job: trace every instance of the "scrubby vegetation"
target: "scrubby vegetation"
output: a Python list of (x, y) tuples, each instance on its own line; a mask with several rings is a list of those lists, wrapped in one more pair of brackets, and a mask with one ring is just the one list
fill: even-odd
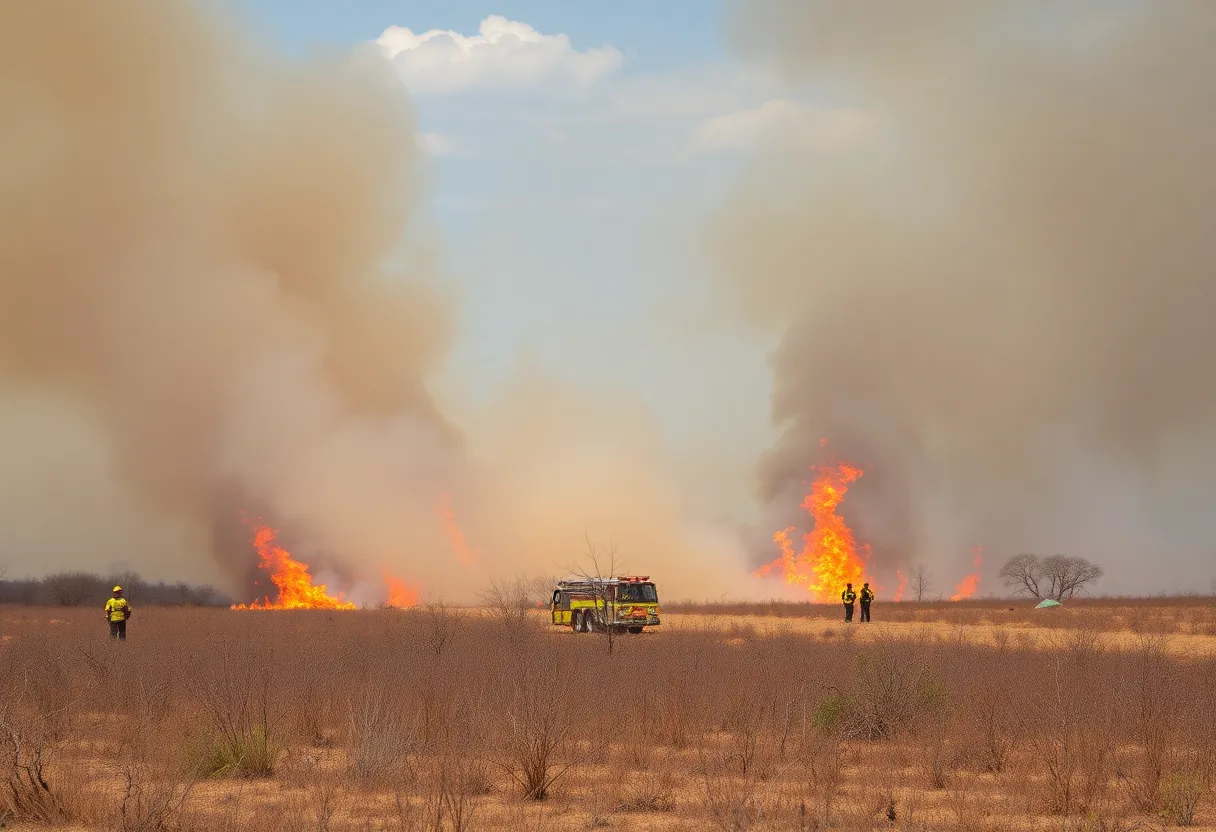
[(672, 615), (670, 629), (619, 639), (610, 654), (597, 637), (547, 627), (542, 620), (435, 607), (344, 612), (234, 612), (229, 610), (150, 608), (133, 623), (127, 643), (108, 642), (103, 622), (86, 610), (6, 607), (0, 615), (0, 823), (71, 824), (89, 829), (259, 830), (690, 829), (755, 830), (1117, 830), (1211, 823), (1216, 733), (1216, 651), (1183, 653), (1161, 632), (1130, 632), (1118, 646), (1098, 628), (1064, 629), (1048, 647), (1008, 639), (982, 645), (957, 636), (966, 624), (930, 627), (909, 638), (876, 624), (864, 632), (836, 625), (832, 635), (760, 633), (746, 627), (698, 629)]

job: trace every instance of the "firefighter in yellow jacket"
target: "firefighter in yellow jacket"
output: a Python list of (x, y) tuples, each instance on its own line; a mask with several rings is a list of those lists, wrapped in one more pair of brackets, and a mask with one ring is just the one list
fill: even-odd
[(113, 591), (113, 597), (107, 601), (104, 607), (106, 618), (109, 623), (111, 639), (126, 640), (126, 623), (131, 615), (131, 608), (129, 603), (122, 595), (122, 586), (114, 586)]
[(860, 593), (860, 598), (861, 622), (871, 622), (870, 610), (871, 604), (875, 597), (875, 594), (868, 583), (869, 582), (865, 582)]
[(847, 624), (853, 620), (854, 604), (858, 594), (854, 591), (852, 583), (847, 583), (845, 590), (842, 592), (841, 597), (844, 607), (844, 620)]

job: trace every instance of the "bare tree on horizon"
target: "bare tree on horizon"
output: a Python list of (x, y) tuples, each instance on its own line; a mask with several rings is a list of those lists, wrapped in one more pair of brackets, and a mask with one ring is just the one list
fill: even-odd
[(926, 564), (922, 563), (918, 563), (913, 566), (909, 572), (909, 576), (910, 586), (917, 602), (922, 602), (928, 592), (932, 589), (933, 581)]
[(1002, 567), (999, 574), (1005, 586), (1012, 588), (1016, 594), (1025, 594), (1040, 600), (1045, 599), (1061, 601), (1070, 599), (1104, 575), (1102, 568), (1084, 558), (1067, 556), (1058, 554), (1043, 558), (1028, 552), (1012, 556)]

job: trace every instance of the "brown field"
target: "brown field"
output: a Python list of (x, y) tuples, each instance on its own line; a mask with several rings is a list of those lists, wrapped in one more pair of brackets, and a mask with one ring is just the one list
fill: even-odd
[(139, 608), (125, 644), (110, 643), (100, 610), (0, 607), (0, 826), (122, 830), (645, 830), (1117, 830), (1216, 827), (1211, 789), (1216, 755), (1216, 600), (1089, 601), (1045, 612), (1006, 602), (875, 605), (875, 624), (841, 624), (834, 605), (670, 605), (661, 628), (613, 641), (547, 626), (535, 612), (426, 609), (341, 612), (237, 612), (213, 609)]

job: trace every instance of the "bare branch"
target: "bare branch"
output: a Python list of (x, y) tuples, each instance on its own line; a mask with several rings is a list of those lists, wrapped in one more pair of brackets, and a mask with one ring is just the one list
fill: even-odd
[(912, 567), (909, 573), (910, 585), (916, 601), (921, 602), (933, 587), (933, 581), (926, 565), (922, 563), (918, 563)]
[(1043, 561), (1037, 556), (1026, 552), (1012, 557), (1002, 566), (999, 574), (1005, 586), (1014, 589), (1016, 594), (1026, 594), (1040, 600), (1044, 597), (1040, 587), (1044, 579)]
[(600, 546), (593, 542), (586, 531), (584, 535), (586, 550), (585, 556), (586, 566), (575, 565), (571, 571), (575, 576), (589, 584), (594, 606), (592, 617), (594, 624), (594, 631), (604, 636), (608, 653), (613, 653), (617, 631), (611, 620), (615, 589), (609, 581), (616, 575), (620, 568), (617, 559), (617, 545), (613, 540), (604, 546)]

